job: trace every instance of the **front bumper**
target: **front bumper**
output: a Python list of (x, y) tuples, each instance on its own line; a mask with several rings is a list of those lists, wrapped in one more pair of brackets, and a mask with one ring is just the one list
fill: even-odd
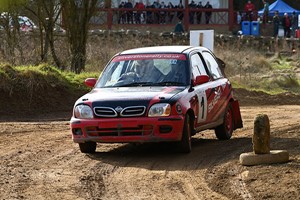
[(86, 119), (82, 119), (72, 118), (70, 122), (71, 129), (72, 133), (72, 138), (74, 142), (78, 143), (82, 143), (91, 141), (101, 143), (111, 143), (144, 142), (172, 141), (179, 141), (181, 138), (183, 128), (184, 120), (184, 116), (169, 116), (171, 117), (155, 118), (144, 117), (138, 118), (124, 118)]

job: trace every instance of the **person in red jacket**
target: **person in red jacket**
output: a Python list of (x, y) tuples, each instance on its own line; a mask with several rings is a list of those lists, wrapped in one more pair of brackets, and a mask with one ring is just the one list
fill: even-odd
[(291, 20), (289, 16), (288, 17), (288, 13), (284, 13), (284, 17), (282, 19), (282, 24), (284, 31), (284, 37), (289, 38), (290, 38), (291, 34), (291, 28), (290, 30), (291, 26)]
[(145, 6), (143, 3), (143, 0), (139, 0), (141, 1), (137, 2), (134, 8), (136, 8), (138, 10), (135, 16), (135, 20), (137, 24), (141, 24), (144, 19), (143, 12), (142, 10), (146, 7)]
[(246, 20), (252, 21), (253, 13), (255, 10), (255, 5), (249, 0), (246, 4), (244, 8), (244, 10), (246, 14)]

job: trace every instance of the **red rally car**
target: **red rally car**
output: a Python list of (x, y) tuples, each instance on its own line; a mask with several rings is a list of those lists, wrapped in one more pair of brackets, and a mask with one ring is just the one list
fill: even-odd
[(73, 141), (78, 144), (82, 153), (95, 153), (97, 143), (130, 143), (159, 142), (163, 141), (176, 142), (176, 147), (179, 151), (187, 153), (191, 151), (191, 137), (202, 130), (214, 129), (216, 137), (221, 140), (230, 139), (234, 130), (243, 126), (238, 101), (233, 98), (233, 88), (223, 71), (224, 64), (208, 49), (203, 47), (181, 46), (160, 46), (158, 47), (149, 47), (126, 50), (115, 55), (106, 66), (98, 80), (94, 78), (89, 78), (84, 81), (86, 85), (93, 88), (90, 92), (77, 100), (74, 106), (73, 113), (70, 123)]

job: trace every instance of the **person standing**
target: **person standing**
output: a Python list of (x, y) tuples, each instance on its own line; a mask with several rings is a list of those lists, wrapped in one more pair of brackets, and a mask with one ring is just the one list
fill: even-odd
[(237, 11), (237, 24), (240, 25), (242, 21), (242, 17), (239, 11)]
[[(197, 11), (196, 16), (197, 24), (201, 24), (202, 15), (202, 11)], [(201, 0), (196, 6), (197, 9), (203, 9), (203, 6)]]
[[(181, 11), (177, 11), (177, 17), (179, 21), (182, 21), (184, 16), (184, 11), (180, 10)], [(183, 0), (180, 0), (179, 4), (175, 7), (179, 9), (184, 9), (184, 7), (182, 1)]]
[(179, 22), (175, 25), (174, 32), (175, 33), (184, 33), (184, 29), (181, 21), (177, 21)]
[(282, 25), (284, 29), (284, 37), (289, 38), (291, 33), (291, 29), (290, 31), (291, 25), (291, 21), (288, 15), (288, 13), (284, 13), (284, 17), (282, 19)]
[[(168, 11), (168, 15), (167, 13), (168, 17), (168, 22), (171, 24), (173, 20), (175, 14), (174, 10)], [(170, 1), (167, 6), (168, 9), (174, 9), (174, 6), (171, 1)]]
[[(123, 24), (126, 23), (126, 12), (122, 11), (119, 11), (118, 22), (119, 24)], [(119, 8), (121, 9), (124, 8), (125, 3), (123, 0), (118, 7)]]
[[(206, 11), (205, 14), (206, 24), (210, 24), (209, 23), (212, 13), (212, 11), (208, 10), (210, 11)], [(212, 9), (212, 6), (209, 1), (208, 1), (204, 7), (206, 9)]]
[[(192, 10), (189, 10), (189, 22), (190, 24), (194, 24), (194, 20), (195, 12), (194, 10), (190, 11)], [(194, 1), (192, 0), (190, 4), (187, 6), (191, 9), (195, 9), (197, 5), (196, 5)]]
[(264, 24), (268, 23), (269, 15), (269, 3), (265, 0), (263, 0), (264, 7), (263, 14), (263, 22)]
[(154, 1), (152, 7), (155, 8), (154, 17), (154, 22), (155, 24), (159, 24), (161, 20), (161, 16), (159, 10), (161, 8), (161, 4), (160, 4), (159, 0), (155, 0), (157, 1)]
[(153, 7), (150, 3), (150, 1), (148, 0), (146, 2), (146, 7), (144, 8), (148, 9), (146, 12), (146, 24), (153, 24), (154, 20), (153, 19), (153, 12), (150, 10), (148, 10), (153, 8)]
[(161, 8), (160, 15), (160, 24), (166, 24), (166, 9), (167, 7), (163, 1), (162, 0), (161, 5), (160, 10)]
[(291, 20), (292, 32), (292, 36), (295, 37), (296, 37), (296, 30), (298, 27), (298, 17), (295, 12), (295, 10), (292, 14)]
[(246, 20), (251, 21), (252, 21), (253, 13), (255, 10), (255, 5), (249, 0), (246, 4), (244, 8), (244, 10), (246, 14)]
[[(133, 11), (126, 11), (126, 22), (130, 24), (133, 24)], [(125, 3), (124, 8), (131, 9), (133, 8), (133, 3), (132, 5), (131, 0), (127, 0), (129, 1)]]
[(142, 23), (142, 19), (144, 19), (143, 12), (142, 10), (146, 7), (145, 6), (143, 2), (143, 0), (139, 0), (141, 1), (137, 3), (136, 4), (134, 8), (135, 8), (139, 11), (137, 11), (135, 17), (135, 21), (137, 24), (141, 24)]
[(273, 18), (273, 35), (276, 39), (278, 37), (279, 27), (280, 23), (279, 12), (277, 11), (276, 10)]

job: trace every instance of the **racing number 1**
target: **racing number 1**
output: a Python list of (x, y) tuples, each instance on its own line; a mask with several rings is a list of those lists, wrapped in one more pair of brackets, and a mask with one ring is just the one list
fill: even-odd
[(198, 94), (197, 92), (199, 107), (198, 118), (197, 122), (199, 123), (205, 121), (207, 116), (207, 100), (205, 91), (202, 91)]

